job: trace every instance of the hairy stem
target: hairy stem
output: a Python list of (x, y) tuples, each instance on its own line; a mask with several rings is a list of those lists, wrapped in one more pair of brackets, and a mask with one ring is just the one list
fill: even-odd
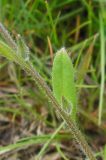
[(50, 89), (47, 85), (43, 79), (39, 74), (33, 67), (30, 63), (27, 63), (21, 60), (23, 59), (19, 59), (19, 57), (18, 56), (16, 59), (16, 63), (18, 63), (21, 67), (21, 68), (25, 70), (25, 72), (31, 76), (35, 81), (38, 85), (38, 86), (42, 88), (45, 92), (47, 96), (52, 103), (54, 107), (55, 110), (58, 111), (58, 112), (62, 118), (66, 123), (70, 129), (71, 131), (71, 132), (82, 149), (85, 154), (89, 160), (96, 160), (96, 159), (93, 154), (91, 150), (84, 137), (76, 125), (67, 113), (65, 112), (64, 111), (53, 95)]
[(84, 137), (78, 128), (76, 124), (70, 117), (70, 115), (69, 115), (65, 112), (57, 101), (55, 97), (53, 95), (50, 89), (47, 85), (43, 79), (39, 74), (34, 68), (30, 62), (26, 62), (21, 56), (16, 53), (16, 49), (17, 47), (16, 45), (10, 36), (8, 32), (8, 31), (5, 30), (1, 24), (0, 25), (0, 32), (2, 32), (2, 35), (10, 46), (12, 48), (10, 48), (5, 44), (1, 42), (0, 45), (0, 52), (4, 52), (1, 54), (3, 55), (13, 61), (14, 61), (21, 66), (21, 67), (26, 73), (32, 77), (39, 87), (43, 88), (42, 89), (46, 94), (49, 99), (52, 103), (55, 110), (58, 111), (58, 112), (62, 118), (66, 123), (70, 129), (71, 131), (71, 132), (82, 149), (89, 160), (96, 160), (96, 159), (93, 154), (91, 150)]
[(2, 24), (1, 22), (0, 24), (0, 32), (2, 36), (6, 41), (9, 46), (16, 50), (17, 49), (17, 45), (16, 44), (9, 33)]

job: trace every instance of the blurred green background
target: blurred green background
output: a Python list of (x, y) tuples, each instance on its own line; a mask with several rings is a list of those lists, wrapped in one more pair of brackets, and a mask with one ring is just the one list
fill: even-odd
[[(106, 79), (105, 68), (106, 52), (105, 54), (106, 46), (106, 0), (50, 0), (46, 1), (42, 0), (0, 0), (0, 21), (8, 30), (14, 39), (16, 40), (19, 33), (23, 37), (30, 50), (30, 58), (36, 69), (40, 73), (51, 88), (51, 72), (53, 61), (56, 51), (63, 47), (67, 49), (69, 55), (72, 59), (75, 69), (75, 75), (76, 85), (78, 92), (78, 124), (83, 133), (85, 133), (87, 140), (95, 152), (95, 156), (99, 159), (106, 159), (106, 146), (105, 148), (106, 140), (106, 85), (105, 81)], [(37, 155), (40, 155), (42, 160), (59, 160), (64, 159), (77, 160), (84, 159), (84, 156), (73, 140), (66, 127), (59, 129), (61, 122), (51, 105), (48, 101), (41, 89), (40, 91), (31, 78), (27, 76), (18, 66), (0, 57), (0, 147), (1, 160), (19, 159), (22, 160), (26, 159), (30, 160), (35, 159)], [(51, 143), (48, 143), (50, 139)]]

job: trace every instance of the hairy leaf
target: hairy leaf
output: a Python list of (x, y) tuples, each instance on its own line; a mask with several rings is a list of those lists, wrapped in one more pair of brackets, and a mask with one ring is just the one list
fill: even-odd
[[(74, 70), (73, 65), (70, 58), (69, 57), (65, 49), (63, 48), (57, 52), (55, 57), (54, 60), (52, 72), (52, 79), (53, 91), (54, 95), (57, 100), (62, 106), (65, 105), (67, 106), (66, 111), (70, 112), (70, 109), (72, 109), (71, 114), (72, 118), (75, 119), (76, 111), (76, 104), (77, 100), (76, 91), (74, 80)], [(64, 105), (64, 101), (68, 103), (66, 103)], [(67, 109), (68, 107), (68, 111)]]
[(10, 60), (14, 60), (14, 56), (13, 55), (14, 53), (12, 49), (6, 44), (2, 41), (0, 41), (0, 55), (1, 55), (5, 57)]

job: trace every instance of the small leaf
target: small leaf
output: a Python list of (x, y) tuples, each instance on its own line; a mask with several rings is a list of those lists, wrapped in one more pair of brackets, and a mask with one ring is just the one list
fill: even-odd
[(13, 61), (14, 59), (14, 53), (12, 49), (6, 44), (2, 41), (0, 41), (0, 55), (1, 55), (7, 58), (8, 59)]
[[(63, 47), (61, 50), (57, 52), (55, 57), (54, 59), (52, 73), (52, 79), (53, 91), (54, 95), (57, 100), (62, 106), (64, 105), (63, 100), (67, 102), (68, 111), (69, 114), (70, 109), (72, 109), (71, 115), (74, 120), (75, 120), (76, 112), (76, 104), (77, 100), (76, 91), (74, 80), (74, 70), (73, 65), (70, 58), (69, 57), (65, 49)], [(65, 107), (66, 111), (67, 111), (67, 110)], [(71, 107), (70, 106), (71, 104)]]
[(17, 37), (17, 44), (18, 48), (17, 46), (17, 52), (20, 56), (24, 58), (25, 61), (29, 61), (29, 52), (30, 54), (29, 49), (25, 43), (23, 39), (19, 34)]

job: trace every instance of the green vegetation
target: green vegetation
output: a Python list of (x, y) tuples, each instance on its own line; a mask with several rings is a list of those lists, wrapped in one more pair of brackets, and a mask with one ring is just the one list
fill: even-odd
[[(1, 56), (0, 59), (0, 135), (0, 151), (1, 159), (24, 159), (28, 160), (35, 159), (40, 159), (44, 160), (51, 159), (71, 159), (75, 160), (80, 158), (85, 159), (85, 155), (81, 151), (81, 147), (90, 160), (97, 158), (105, 159), (106, 137), (105, 116), (106, 118), (105, 105), (105, 82), (106, 78), (105, 69), (105, 30), (106, 24), (105, 1), (92, 0), (61, 0), (63, 1), (53, 0), (48, 3), (43, 0), (39, 0), (33, 1), (29, 0), (23, 1), (25, 0), (0, 0), (0, 20), (2, 23), (9, 31), (14, 38), (12, 38), (6, 30), (0, 24), (0, 32), (2, 37), (0, 39), (0, 53), (9, 60), (7, 60)], [(52, 89), (51, 74), (55, 53), (64, 46), (67, 50), (67, 52), (74, 66), (75, 70), (74, 72), (68, 72), (72, 79), (73, 87), (76, 83), (76, 88), (77, 94), (74, 98), (78, 97), (76, 105), (77, 109), (77, 120), (75, 124), (69, 115), (62, 110), (60, 106), (49, 89), (48, 86)], [(74, 150), (72, 145), (80, 143), (80, 149), (78, 144)], [(63, 97), (67, 99), (67, 95), (64, 90)], [(90, 149), (85, 140), (84, 136), (90, 145)], [(48, 101), (48, 96), (53, 105), (53, 106)], [(85, 136), (80, 133), (78, 126), (83, 133)], [(74, 97), (70, 97), (71, 104)], [(76, 141), (72, 140), (74, 134)], [(57, 77), (62, 75), (57, 73)], [(58, 113), (61, 116), (58, 118)], [(45, 97), (45, 90), (47, 95)], [(67, 123), (68, 127), (64, 124)], [(36, 86), (33, 80), (35, 80)], [(64, 79), (67, 80), (66, 76)], [(75, 78), (73, 82), (73, 77)], [(92, 155), (91, 148), (93, 152)], [(70, 126), (71, 132), (69, 129)]]

